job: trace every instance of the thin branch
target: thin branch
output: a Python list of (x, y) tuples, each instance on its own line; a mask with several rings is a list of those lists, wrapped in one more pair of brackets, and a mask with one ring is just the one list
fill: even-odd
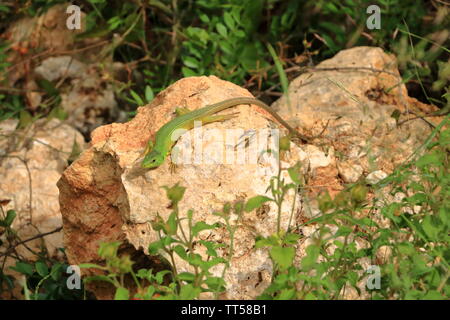
[(18, 246), (20, 245), (24, 245), (25, 247), (25, 243), (50, 235), (54, 233), (56, 233), (62, 230), (63, 227), (61, 226), (51, 231), (34, 236), (25, 240), (23, 240), (10, 247), (5, 253), (1, 254), (0, 253), (0, 257), (6, 256)]

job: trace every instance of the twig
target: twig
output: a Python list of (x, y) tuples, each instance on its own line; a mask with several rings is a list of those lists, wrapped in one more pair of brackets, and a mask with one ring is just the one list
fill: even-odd
[(32, 187), (32, 183), (31, 172), (28, 166), (27, 161), (18, 156), (12, 156), (4, 155), (0, 155), (0, 158), (14, 158), (18, 159), (24, 164), (27, 171), (29, 183), (29, 208), (30, 222), (32, 225), (32, 212), (33, 214), (32, 205), (32, 194), (33, 192)]
[(5, 253), (0, 254), (0, 257), (2, 257), (8, 254), (12, 251), (18, 246), (21, 245), (25, 245), (25, 243), (41, 238), (51, 234), (56, 233), (62, 230), (63, 227), (61, 226), (51, 231), (34, 236), (25, 240), (23, 240), (10, 247)]

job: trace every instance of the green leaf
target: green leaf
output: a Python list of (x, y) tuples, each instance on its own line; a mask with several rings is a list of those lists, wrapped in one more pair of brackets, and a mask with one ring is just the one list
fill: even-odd
[(147, 289), (147, 290), (144, 296), (144, 299), (148, 300), (152, 299), (155, 292), (156, 292), (156, 288), (153, 286), (149, 286)]
[(301, 164), (302, 163), (298, 162), (292, 167), (288, 168), (288, 173), (291, 179), (295, 184), (300, 185), (301, 183), (301, 174), (300, 172)]
[(414, 247), (411, 243), (403, 242), (398, 244), (397, 243), (397, 248), (401, 254), (408, 256), (409, 256), (415, 253), (415, 251)]
[(301, 264), (304, 270), (307, 271), (311, 270), (316, 264), (317, 259), (319, 256), (320, 250), (318, 246), (314, 245), (309, 245), (306, 249), (306, 257), (303, 258)]
[(151, 280), (153, 276), (153, 269), (139, 269), (137, 273), (136, 274), (137, 277), (141, 279), (146, 279), (150, 281), (152, 281)]
[(432, 290), (428, 292), (427, 293), (422, 299), (427, 300), (443, 300), (447, 298), (442, 295), (442, 294), (435, 290)]
[(296, 290), (292, 288), (290, 289), (282, 289), (280, 293), (278, 297), (277, 295), (277, 300), (290, 300), (295, 298), (296, 294)]
[(217, 257), (217, 251), (214, 249), (221, 247), (226, 247), (226, 245), (222, 243), (222, 244), (216, 242), (203, 240), (200, 240), (199, 243), (200, 244), (204, 245), (207, 249), (206, 254), (212, 257)]
[(170, 274), (171, 272), (167, 270), (165, 270), (158, 272), (155, 276), (155, 280), (156, 280), (158, 284), (162, 284), (162, 283), (164, 280), (165, 275)]
[(148, 84), (145, 88), (145, 98), (148, 104), (149, 103), (154, 99), (154, 94), (152, 89)]
[(47, 94), (51, 96), (55, 96), (59, 95), (59, 92), (57, 88), (49, 81), (45, 79), (36, 79), (36, 81), (39, 87), (43, 89)]
[(48, 275), (49, 270), (47, 265), (44, 263), (40, 261), (37, 261), (35, 264), (35, 268), (37, 272), (41, 277), (46, 277), (44, 276)]
[(260, 208), (265, 202), (272, 201), (272, 199), (268, 197), (259, 195), (248, 200), (245, 206), (245, 210), (246, 212), (250, 212), (254, 210), (255, 209)]
[(204, 230), (212, 230), (216, 228), (221, 225), (216, 223), (211, 225), (206, 223), (202, 221), (198, 221), (192, 228), (192, 233), (194, 237), (200, 232)]
[(27, 127), (33, 122), (33, 118), (29, 112), (25, 110), (21, 110), (19, 114), (19, 118), (18, 129), (22, 129)]
[(9, 267), (12, 269), (16, 271), (25, 275), (32, 276), (34, 272), (33, 271), (33, 266), (27, 263), (23, 262), (16, 262), (16, 265), (13, 267)]
[(183, 281), (192, 282), (195, 280), (195, 275), (193, 273), (187, 272), (182, 272), (178, 274), (178, 279)]
[(163, 246), (168, 247), (172, 244), (175, 243), (179, 242), (180, 241), (174, 238), (169, 236), (166, 236), (161, 238), (161, 243), (162, 241)]
[(50, 272), (51, 276), (54, 281), (58, 281), (61, 275), (61, 272), (63, 265), (62, 263), (55, 263), (52, 267)]
[(270, 251), (270, 255), (271, 257), (280, 267), (285, 268), (291, 266), (295, 255), (295, 249), (292, 247), (288, 247), (274, 246)]
[(275, 246), (279, 245), (279, 240), (275, 235), (274, 237), (273, 235), (266, 238), (262, 237), (263, 238), (257, 238), (255, 243), (255, 247), (258, 248), (260, 248), (268, 246)]
[(268, 42), (267, 47), (274, 61), (277, 72), (280, 79), (281, 87), (282, 85), (282, 90), (284, 94), (287, 94), (288, 90), (288, 86), (289, 84), (288, 79), (281, 62), (271, 44), (269, 43)]
[(350, 227), (342, 225), (342, 227), (341, 225), (337, 231), (334, 236), (337, 238), (337, 237), (341, 236), (345, 236), (351, 233), (352, 233), (353, 230)]
[(122, 242), (118, 241), (113, 241), (111, 242), (106, 242), (100, 243), (98, 252), (99, 256), (106, 259), (110, 258), (114, 258), (117, 257), (117, 253), (118, 249)]
[(79, 265), (80, 268), (93, 268), (100, 269), (104, 270), (106, 268), (104, 267), (96, 264), (90, 263), (84, 263)]
[(437, 226), (434, 220), (433, 222), (433, 217), (428, 215), (423, 219), (422, 224), (422, 226), (423, 230), (429, 239), (433, 241), (438, 241), (439, 239), (439, 233), (440, 229), (438, 225)]
[(190, 77), (197, 76), (197, 72), (194, 71), (188, 68), (184, 67), (182, 67), (182, 72), (184, 77)]
[(191, 57), (185, 57), (187, 58), (183, 59), (183, 62), (185, 66), (193, 69), (198, 69), (200, 64), (195, 58)]
[(235, 24), (234, 20), (232, 16), (229, 12), (225, 12), (223, 17), (224, 19), (225, 24), (227, 25), (229, 29), (233, 30), (235, 28)]
[(144, 101), (142, 99), (134, 90), (130, 90), (130, 93), (134, 100), (138, 106), (142, 106), (145, 105)]
[(52, 119), (54, 118), (58, 119), (62, 121), (67, 119), (68, 117), (68, 113), (59, 105), (58, 105), (51, 110), (47, 117), (48, 119)]
[(154, 242), (153, 242), (149, 245), (148, 250), (151, 255), (157, 255), (159, 251), (159, 250), (163, 248), (163, 243), (160, 241), (156, 241)]
[(289, 244), (296, 244), (299, 239), (300, 239), (300, 235), (295, 233), (287, 233), (284, 238), (284, 243)]
[(0, 11), (7, 13), (11, 10), (6, 6), (2, 5), (1, 5), (0, 6)]
[(179, 186), (179, 183), (176, 183), (174, 186), (169, 188), (169, 187), (166, 186), (162, 187), (166, 190), (166, 194), (169, 199), (170, 200), (175, 203), (179, 202), (183, 197), (185, 192), (186, 188)]
[(167, 221), (167, 224), (166, 231), (168, 235), (175, 235), (177, 232), (178, 227), (177, 220), (177, 215), (175, 211), (171, 213)]
[(436, 153), (428, 153), (430, 154), (426, 154), (417, 160), (416, 165), (421, 168), (431, 165), (438, 165), (438, 166), (442, 165), (442, 160), (440, 156)]
[(421, 295), (421, 292), (417, 290), (411, 290), (406, 293), (404, 300), (416, 300), (420, 299)]
[(225, 290), (225, 286), (226, 284), (223, 278), (219, 277), (207, 277), (204, 281), (204, 282), (208, 287), (210, 289), (217, 292), (217, 291), (220, 292)]
[(201, 291), (201, 289), (193, 286), (192, 284), (189, 284), (182, 286), (180, 292), (180, 299), (185, 300), (193, 300), (193, 299), (197, 298)]
[(222, 37), (227, 38), (228, 36), (226, 27), (221, 23), (217, 23), (216, 26), (216, 28), (218, 32)]
[(318, 300), (318, 299), (313, 293), (309, 292), (304, 298), (304, 300)]
[(205, 14), (199, 14), (201, 15), (199, 17), (201, 21), (207, 24), (211, 21), (210, 20), (209, 17)]
[[(283, 151), (289, 151), (290, 149), (290, 139), (289, 135), (285, 135), (287, 136), (282, 136), (279, 140), (279, 149)], [(289, 170), (293, 171), (292, 167), (288, 169), (289, 172)], [(292, 177), (290, 178), (295, 182), (296, 182)], [(290, 174), (289, 174), (290, 176), (292, 175)]]
[(8, 209), (7, 214), (4, 220), (0, 222), (4, 222), (4, 227), (8, 227), (12, 225), (13, 222), (16, 217), (16, 212), (13, 210), (9, 210)]
[(123, 287), (118, 287), (115, 294), (114, 300), (129, 300), (129, 291), (127, 289)]
[(176, 253), (183, 259), (185, 260), (187, 259), (187, 255), (186, 250), (183, 246), (179, 245), (178, 245), (174, 247), (173, 250)]

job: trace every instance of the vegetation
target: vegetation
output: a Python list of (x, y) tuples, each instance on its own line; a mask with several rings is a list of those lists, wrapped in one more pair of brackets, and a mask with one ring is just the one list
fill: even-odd
[[(169, 85), (182, 77), (200, 75), (214, 75), (247, 88), (257, 97), (271, 101), (282, 95), (290, 81), (305, 71), (306, 67), (331, 57), (340, 50), (361, 45), (378, 46), (397, 56), (402, 79), (411, 95), (426, 103), (437, 105), (444, 114), (450, 109), (450, 67), (448, 43), (449, 7), (440, 1), (376, 0), (381, 9), (382, 27), (378, 30), (366, 30), (367, 6), (375, 2), (361, 0), (227, 0), (137, 0), (131, 1), (84, 0), (72, 1), (86, 13), (86, 31), (76, 36), (79, 42), (88, 39), (109, 40), (98, 62), (119, 61), (129, 64), (132, 77), (125, 81), (111, 80), (121, 108), (131, 114)], [(266, 248), (273, 264), (272, 282), (258, 298), (263, 299), (342, 299), (351, 292), (364, 299), (448, 299), (450, 295), (449, 277), (450, 177), (449, 167), (450, 136), (448, 115), (410, 159), (378, 184), (370, 186), (360, 182), (349, 186), (336, 197), (324, 194), (319, 199), (321, 216), (299, 225), (292, 220), (288, 229), (279, 228), (269, 237), (255, 236), (256, 248)], [(135, 269), (130, 257), (118, 254), (120, 243), (102, 244), (98, 255), (106, 261), (105, 266), (86, 264), (81, 266), (100, 272), (84, 281), (106, 281), (116, 288), (115, 299), (195, 299), (206, 293), (218, 297), (225, 287), (224, 279), (212, 273), (213, 267), (222, 266), (224, 275), (233, 254), (234, 235), (244, 215), (270, 201), (280, 208), (288, 191), (293, 190), (304, 197), (305, 177), (300, 175), (299, 165), (287, 169), (292, 182), (288, 183), (279, 175), (271, 179), (271, 197), (259, 196), (240, 202), (224, 204), (222, 211), (215, 213), (221, 222), (211, 225), (191, 220), (194, 212), (180, 213), (178, 205), (183, 198), (184, 189), (181, 185), (168, 186), (166, 190), (173, 211), (166, 220), (159, 216), (151, 225), (160, 238), (148, 248), (150, 253), (162, 255), (171, 269), (157, 272), (150, 269)], [(35, 109), (29, 108), (20, 82), (10, 89), (7, 80), (11, 65), (7, 57), (15, 50), (6, 38), (0, 37), (0, 121), (17, 117), (22, 128), (39, 118), (64, 117), (58, 86), (48, 82), (37, 83), (46, 96), (44, 102)], [(42, 251), (37, 262), (18, 261), (14, 269), (25, 277), (23, 293), (27, 299), (83, 299), (85, 290), (67, 290), (67, 265), (49, 257)], [(0, 35), (13, 22), (21, 18), (38, 16), (63, 0), (7, 1), (0, 3)], [(229, 234), (230, 243), (220, 244), (213, 241), (199, 241), (208, 254), (207, 259), (193, 250), (194, 237), (203, 230), (225, 228)], [(14, 241), (20, 241), (11, 226), (15, 218), (15, 211), (0, 211), (0, 231), (9, 240), (1, 243), (14, 256)], [(303, 237), (300, 231), (303, 226), (315, 226), (314, 241), (306, 247), (306, 255), (299, 261), (294, 260), (296, 249)], [(380, 267), (380, 287), (367, 288), (367, 263)], [(6, 256), (0, 256), (0, 291), (12, 289), (13, 279), (2, 270)], [(181, 258), (192, 268), (192, 272), (178, 272), (176, 260)], [(130, 276), (136, 289), (132, 291), (124, 280)], [(401, 194), (403, 199), (393, 202), (391, 197)], [(179, 223), (187, 218), (187, 230)], [(33, 48), (32, 56), (40, 53), (39, 48)], [(237, 224), (229, 222), (232, 216), (237, 218)]]
[[(447, 42), (449, 21), (448, 7), (438, 1), (390, 0), (377, 1), (381, 9), (382, 23), (381, 29), (366, 30), (367, 8), (373, 2), (361, 0), (302, 1), (260, 0), (202, 0), (194, 1), (144, 0), (126, 1), (87, 0), (73, 2), (86, 12), (86, 32), (77, 36), (78, 40), (99, 38), (109, 40), (110, 44), (103, 52), (112, 52), (114, 61), (129, 63), (135, 76), (142, 71), (143, 81), (138, 81), (136, 76), (130, 81), (119, 83), (115, 82), (116, 95), (131, 103), (121, 107), (132, 110), (144, 101), (138, 96), (150, 98), (181, 77), (197, 75), (214, 75), (248, 88), (255, 96), (270, 100), (279, 96), (283, 90), (283, 81), (295, 78), (303, 71), (303, 67), (323, 60), (336, 54), (339, 50), (359, 45), (379, 46), (398, 57), (401, 74), (411, 94), (423, 101), (443, 107), (448, 105), (449, 71)], [(7, 1), (0, 5), (0, 32), (4, 31), (9, 24), (20, 17), (36, 16), (63, 0), (37, 1)], [(27, 116), (21, 110), (31, 112), (33, 116), (47, 115), (60, 104), (58, 98), (34, 111), (27, 110), (22, 95), (7, 94), (0, 97), (0, 103), (4, 106), (0, 112), (0, 119)], [(0, 39), (0, 73), (8, 73), (7, 54), (12, 50), (4, 40)], [(269, 47), (274, 49), (285, 70), (279, 73)], [(43, 90), (52, 96), (59, 90), (47, 84), (40, 84)], [(100, 57), (106, 59), (108, 55)]]
[[(450, 295), (449, 275), (449, 256), (450, 198), (449, 167), (450, 129), (442, 131), (436, 143), (429, 140), (422, 147), (427, 151), (421, 156), (416, 156), (385, 179), (370, 187), (360, 183), (349, 186), (333, 199), (326, 193), (320, 197), (319, 204), (322, 215), (300, 225), (292, 219), (297, 208), (292, 204), (289, 227), (285, 230), (278, 225), (277, 231), (268, 237), (255, 236), (255, 248), (267, 248), (273, 265), (272, 281), (258, 299), (341, 299), (345, 298), (382, 299), (447, 299)], [(273, 201), (278, 209), (278, 221), (281, 221), (281, 206), (288, 191), (292, 189), (304, 195), (304, 182), (306, 178), (300, 172), (300, 164), (287, 169), (280, 168), (279, 174), (271, 179), (270, 189), (272, 197), (260, 195), (247, 200), (224, 204), (222, 212), (213, 213), (223, 221), (210, 225), (201, 221), (194, 223), (192, 209), (182, 216), (177, 205), (181, 202), (186, 189), (181, 186), (166, 187), (167, 196), (171, 203), (172, 212), (165, 221), (159, 214), (152, 224), (153, 230), (159, 234), (159, 240), (149, 245), (150, 254), (162, 254), (171, 270), (155, 272), (151, 269), (133, 270), (133, 263), (127, 255), (118, 256), (119, 242), (101, 244), (98, 255), (106, 261), (106, 266), (85, 264), (80, 267), (100, 270), (104, 274), (88, 277), (85, 281), (105, 281), (116, 287), (115, 299), (123, 300), (134, 299), (196, 299), (202, 294), (209, 293), (216, 297), (225, 290), (224, 274), (229, 266), (234, 248), (234, 235), (237, 228), (247, 228), (242, 221), (243, 215), (259, 208), (265, 203)], [(225, 244), (204, 240), (196, 241), (207, 250), (207, 258), (194, 251), (193, 241), (200, 231), (224, 228), (229, 234), (229, 242)], [(309, 225), (316, 226), (311, 243), (305, 247), (306, 254), (299, 262), (295, 262), (295, 254), (302, 239), (301, 228)], [(369, 265), (379, 267), (379, 285), (371, 283), (369, 269), (364, 259), (368, 259)], [(187, 262), (193, 272), (178, 272), (175, 256)], [(30, 276), (32, 267), (19, 262), (16, 269)], [(124, 281), (126, 274), (133, 279), (136, 290), (131, 291)], [(223, 265), (221, 276), (214, 276), (210, 269), (217, 265)], [(385, 198), (399, 193), (405, 196), (399, 201), (394, 202)], [(281, 175), (282, 170), (287, 170), (292, 181), (288, 183)], [(180, 221), (185, 219), (189, 222), (186, 231)], [(448, 115), (439, 128), (450, 123)], [(366, 200), (368, 193), (375, 195), (370, 201)], [(224, 249), (222, 257), (218, 256), (218, 249)], [(348, 296), (352, 288), (356, 294)]]

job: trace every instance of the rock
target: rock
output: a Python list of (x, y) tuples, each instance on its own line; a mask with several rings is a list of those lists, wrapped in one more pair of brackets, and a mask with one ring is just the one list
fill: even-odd
[(377, 264), (385, 264), (388, 262), (392, 255), (392, 250), (391, 246), (384, 245), (379, 247), (376, 253)]
[[(148, 245), (158, 238), (149, 223), (155, 218), (156, 211), (166, 220), (171, 211), (169, 201), (162, 186), (172, 186), (178, 183), (187, 188), (179, 209), (183, 216), (191, 208), (194, 212), (194, 221), (217, 222), (219, 218), (211, 213), (220, 210), (225, 202), (233, 202), (264, 194), (271, 178), (278, 171), (273, 162), (255, 163), (244, 162), (238, 166), (223, 163), (223, 150), (236, 154), (235, 146), (244, 145), (254, 136), (255, 130), (269, 127), (266, 113), (256, 107), (240, 106), (223, 112), (227, 114), (239, 112), (236, 117), (224, 122), (208, 124), (200, 130), (191, 130), (182, 135), (174, 147), (183, 163), (172, 175), (167, 161), (155, 170), (140, 169), (142, 153), (149, 139), (153, 139), (157, 129), (172, 119), (175, 108), (181, 106), (194, 109), (232, 97), (249, 96), (247, 91), (213, 76), (186, 78), (178, 81), (157, 96), (150, 105), (139, 108), (135, 119), (123, 124), (113, 124), (97, 128), (92, 134), (91, 147), (64, 172), (59, 182), (61, 211), (64, 223), (66, 252), (71, 264), (99, 262), (97, 251), (100, 242), (119, 240), (123, 242), (123, 250), (148, 259), (150, 267), (158, 263), (157, 259), (148, 255)], [(283, 107), (284, 97), (277, 102), (279, 113), (307, 135), (323, 134), (314, 140), (315, 145), (293, 145), (281, 163), (284, 168), (300, 161), (307, 183), (302, 194), (312, 198), (325, 189), (332, 197), (344, 188), (342, 180), (346, 183), (359, 180), (363, 173), (375, 171), (388, 172), (417, 148), (430, 131), (429, 127), (420, 120), (410, 121), (399, 127), (390, 116), (394, 110), (405, 111), (407, 103), (411, 109), (435, 109), (408, 97), (404, 85), (398, 85), (399, 78), (394, 58), (385, 54), (378, 48), (361, 47), (343, 51), (318, 66), (329, 70), (301, 76), (292, 82), (289, 90), (292, 108)], [(228, 288), (223, 297), (229, 299), (255, 299), (270, 282), (272, 267), (266, 250), (254, 248), (255, 234), (270, 236), (276, 229), (276, 208), (269, 204), (263, 212), (246, 214), (244, 224), (252, 227), (237, 229), (235, 241), (236, 246), (230, 267), (224, 277)], [(301, 222), (319, 214), (316, 203), (296, 196), (294, 221)], [(305, 236), (296, 253), (296, 262), (303, 257), (307, 245), (314, 242), (314, 231), (305, 226), (302, 230)], [(199, 238), (228, 243), (228, 233), (222, 230), (200, 232)], [(113, 297), (113, 289), (105, 285), (91, 284), (90, 289), (101, 299)], [(281, 228), (286, 228), (294, 194), (288, 193), (282, 212)], [(224, 129), (241, 129), (237, 137), (245, 136), (241, 142), (225, 143)], [(335, 70), (354, 66), (389, 70), (385, 73), (353, 69)], [(189, 265), (177, 259), (178, 271), (190, 271)], [(197, 157), (184, 158), (199, 150), (205, 151), (199, 165)], [(204, 256), (206, 251), (199, 245), (193, 250)], [(214, 275), (221, 275), (221, 265), (213, 270)], [(200, 143), (193, 145), (191, 136)], [(84, 270), (86, 276), (93, 271)], [(354, 240), (360, 247), (359, 239)]]
[(15, 66), (8, 73), (8, 79), (11, 86), (24, 76), (30, 72), (30, 64), (36, 61), (35, 52), (34, 48), (39, 48), (40, 52), (47, 52), (53, 54), (56, 52), (61, 52), (73, 49), (75, 45), (75, 36), (85, 31), (83, 22), (85, 18), (85, 14), (81, 11), (82, 28), (78, 30), (68, 30), (66, 22), (68, 16), (66, 12), (68, 4), (59, 4), (50, 8), (42, 15), (31, 18), (27, 17), (14, 22), (5, 32), (12, 47), (21, 48), (15, 52), (10, 52), (7, 61)]
[[(320, 137), (315, 139), (314, 144), (332, 145), (341, 156), (341, 161), (352, 161), (359, 164), (367, 173), (374, 170), (369, 164), (368, 157), (375, 159), (376, 168), (389, 172), (415, 150), (431, 131), (429, 125), (421, 119), (411, 120), (398, 127), (391, 115), (394, 110), (431, 111), (437, 110), (437, 107), (423, 104), (413, 98), (408, 97), (405, 86), (401, 82), (395, 57), (384, 53), (381, 48), (371, 47), (356, 47), (338, 52), (334, 57), (320, 63), (316, 70), (301, 75), (290, 83), (289, 90), (290, 108), (285, 97), (280, 98), (273, 106), (282, 116), (306, 135), (314, 136), (324, 131)], [(379, 72), (364, 69), (351, 69), (360, 67), (387, 71)], [(436, 123), (440, 118), (432, 118)]]
[(358, 181), (361, 176), (363, 172), (363, 167), (357, 164), (353, 164), (349, 162), (338, 162), (338, 165), (337, 165), (340, 177), (342, 178), (345, 183), (354, 183)]
[(68, 89), (61, 93), (61, 106), (67, 112), (68, 116), (67, 122), (69, 123), (86, 135), (96, 128), (106, 122), (111, 122), (112, 119), (116, 119), (118, 114), (118, 105), (115, 99), (114, 90), (112, 85), (103, 79), (104, 72), (95, 64), (79, 66), (85, 71), (73, 74), (74, 77), (68, 86)]
[(48, 81), (53, 81), (58, 80), (62, 78), (77, 78), (82, 77), (86, 70), (86, 65), (82, 63), (70, 56), (59, 56), (57, 57), (52, 57), (48, 58), (42, 62), (40, 66), (35, 69), (35, 73), (42, 78), (46, 79)]
[[(224, 111), (225, 114), (238, 113), (234, 119), (208, 124), (199, 131), (192, 130), (183, 135), (174, 147), (182, 153), (193, 149), (188, 142), (191, 136), (197, 137), (206, 154), (203, 165), (192, 163), (183, 164), (171, 175), (168, 161), (153, 171), (140, 169), (141, 154), (148, 140), (153, 137), (157, 129), (172, 118), (176, 106), (186, 106), (191, 110), (233, 97), (250, 96), (248, 91), (212, 76), (186, 78), (178, 81), (157, 96), (149, 106), (139, 108), (135, 118), (124, 124), (113, 124), (98, 128), (92, 134), (92, 146), (64, 172), (59, 182), (61, 210), (64, 222), (66, 252), (71, 264), (98, 261), (97, 251), (100, 241), (122, 240), (142, 255), (147, 254), (148, 245), (158, 238), (149, 223), (155, 218), (157, 211), (165, 220), (170, 213), (169, 202), (161, 186), (173, 186), (178, 182), (187, 189), (183, 200), (180, 204), (180, 212), (184, 215), (191, 207), (194, 211), (194, 220), (209, 223), (218, 222), (219, 218), (211, 213), (222, 209), (224, 203), (237, 201), (266, 193), (270, 178), (277, 174), (277, 166), (272, 157), (258, 164), (251, 161), (245, 161), (240, 164), (223, 164), (217, 156), (224, 147), (235, 157), (238, 140), (224, 142), (224, 130), (238, 138), (247, 130), (249, 136), (259, 129), (258, 134), (271, 126), (266, 115), (259, 107), (243, 105)], [(243, 228), (236, 232), (235, 251), (230, 268), (224, 277), (228, 285), (226, 295), (227, 299), (244, 299), (255, 298), (268, 284), (269, 279), (263, 276), (264, 281), (260, 282), (261, 274), (271, 275), (271, 265), (266, 250), (254, 249), (254, 232), (267, 236), (276, 230), (276, 206), (269, 205), (266, 212), (257, 216), (256, 211), (245, 215), (245, 223), (252, 226), (253, 231)], [(293, 166), (297, 161), (307, 162), (306, 153), (294, 144), (290, 151), (288, 160), (282, 162), (283, 167)], [(220, 242), (228, 243), (228, 231), (206, 231), (200, 234), (200, 239), (213, 239)], [(293, 199), (293, 192), (289, 192), (283, 209), (281, 226), (286, 229)], [(113, 291), (108, 292), (94, 286), (90, 287), (99, 298), (110, 297)], [(176, 259), (179, 272), (191, 270), (184, 261)], [(222, 265), (213, 270), (217, 277), (221, 275)], [(200, 245), (195, 250), (204, 255)], [(291, 180), (285, 171), (285, 181)], [(297, 196), (296, 204), (300, 208), (300, 202)]]
[[(12, 227), (18, 232), (18, 236), (23, 240), (54, 230), (62, 226), (62, 218), (60, 212), (58, 197), (59, 193), (56, 184), (67, 164), (74, 142), (83, 148), (84, 142), (82, 135), (66, 124), (62, 124), (59, 120), (54, 119), (50, 121), (44, 120), (38, 121), (25, 131), (15, 130), (18, 120), (7, 120), (0, 123), (0, 185), (0, 199), (11, 201), (2, 209), (6, 211), (12, 209), (16, 211), (17, 215)], [(62, 254), (56, 249), (63, 247), (62, 238), (62, 231), (28, 242), (27, 246), (39, 253), (43, 245), (49, 256), (56, 258)], [(33, 261), (39, 258), (25, 249), (23, 245), (18, 245), (15, 250), (25, 259)], [(7, 267), (15, 264), (15, 260), (9, 257), (6, 261), (6, 267), (2, 269), (10, 274), (16, 274)], [(4, 243), (0, 248), (0, 255), (7, 247), (8, 239), (2, 239)]]
[(376, 170), (378, 171), (371, 172), (366, 178), (367, 183), (373, 185), (377, 183), (388, 176), (386, 173), (381, 170)]
[(87, 136), (96, 128), (102, 124), (117, 119), (119, 114), (118, 105), (115, 98), (113, 86), (106, 79), (109, 77), (107, 69), (100, 68), (98, 63), (86, 64), (79, 61), (70, 56), (59, 56), (45, 59), (40, 66), (35, 69), (36, 76), (52, 82), (62, 79), (66, 80), (64, 85), (60, 88), (61, 104), (62, 109), (66, 112), (67, 116), (66, 122), (74, 127)]

